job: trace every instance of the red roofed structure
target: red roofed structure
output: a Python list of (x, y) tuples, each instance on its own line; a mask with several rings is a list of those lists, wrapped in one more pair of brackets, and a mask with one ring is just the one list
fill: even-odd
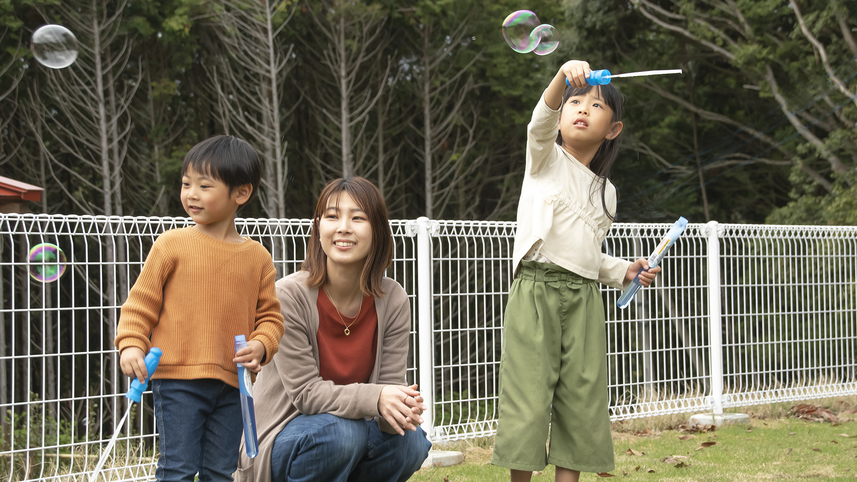
[(36, 202), (40, 201), (44, 189), (40, 187), (11, 179), (6, 177), (0, 176), (0, 213), (25, 213), (30, 212), (25, 202), (30, 201)]

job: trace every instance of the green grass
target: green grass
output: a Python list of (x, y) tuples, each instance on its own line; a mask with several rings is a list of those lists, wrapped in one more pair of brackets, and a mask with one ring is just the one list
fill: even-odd
[[(813, 422), (789, 416), (789, 409), (794, 403), (745, 408), (741, 412), (751, 414), (750, 424), (724, 426), (712, 432), (685, 432), (688, 414), (637, 420), (614, 424), (615, 469), (611, 475), (629, 480), (721, 481), (798, 479), (853, 480), (857, 477), (857, 397), (847, 399), (807, 402), (828, 408), (839, 417), (840, 423)], [(509, 481), (508, 470), (490, 465), (493, 439), (489, 438), (455, 443), (435, 448), (462, 451), (466, 457), (465, 463), (458, 466), (423, 469), (410, 480), (438, 482), (491, 481)], [(549, 466), (543, 471), (535, 474), (532, 481), (553, 481), (553, 467)], [(586, 481), (603, 480), (594, 474), (586, 473), (580, 479)], [(706, 448), (700, 448), (703, 442), (717, 442)], [(643, 455), (625, 453), (630, 449)], [(666, 457), (672, 457), (673, 461), (663, 462)], [(694, 435), (684, 440), (678, 437)]]

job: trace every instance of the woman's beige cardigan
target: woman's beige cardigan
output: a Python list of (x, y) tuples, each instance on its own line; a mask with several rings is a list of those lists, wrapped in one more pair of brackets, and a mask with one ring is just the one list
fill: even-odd
[(385, 432), (395, 433), (378, 412), (378, 401), (383, 385), (405, 385), (411, 318), (408, 298), (404, 289), (394, 280), (387, 278), (382, 279), (383, 296), (375, 299), (377, 317), (378, 343), (375, 363), (369, 382), (364, 384), (336, 385), (319, 377), (317, 335), (319, 320), (317, 305), (318, 290), (306, 286), (307, 272), (299, 271), (276, 282), (276, 291), (285, 321), (285, 331), (273, 360), (265, 366), (257, 378), (253, 391), (259, 446), (259, 454), (253, 459), (247, 458), (242, 438), (238, 470), (234, 479), (239, 482), (268, 482), (271, 477), (271, 454), (274, 440), (288, 422), (300, 414), (314, 414), (327, 413), (350, 419), (373, 417)]

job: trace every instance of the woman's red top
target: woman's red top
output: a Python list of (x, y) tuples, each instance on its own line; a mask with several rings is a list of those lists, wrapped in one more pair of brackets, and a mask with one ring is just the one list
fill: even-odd
[[(319, 373), (323, 379), (332, 381), (339, 386), (354, 383), (364, 383), (368, 381), (374, 367), (377, 349), (377, 315), (373, 296), (365, 296), (360, 310), (355, 317), (338, 316), (336, 309), (323, 289), (319, 289), (317, 304), (319, 316), (319, 326), (317, 337), (319, 352)], [(349, 326), (350, 335), (345, 335), (345, 325)]]

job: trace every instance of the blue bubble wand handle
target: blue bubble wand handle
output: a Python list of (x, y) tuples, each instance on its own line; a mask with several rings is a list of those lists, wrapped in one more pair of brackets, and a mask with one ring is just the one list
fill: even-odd
[[(657, 267), (671, 247), (681, 235), (684, 231), (688, 222), (684, 217), (680, 217), (651, 254), (648, 259), (649, 269)], [(617, 307), (623, 309), (627, 307), (633, 299), (636, 293), (643, 287), (639, 280), (639, 276), (643, 271), (642, 268), (621, 294), (617, 302)]]
[(129, 399), (140, 404), (143, 392), (145, 391), (152, 376), (157, 368), (162, 354), (162, 352), (159, 348), (153, 347), (145, 357), (144, 360), (147, 370), (147, 378), (142, 382), (135, 378), (131, 383), (130, 387), (125, 396)]
[[(621, 78), (645, 76), (676, 74), (681, 74), (683, 73), (682, 69), (657, 70), (643, 71), (621, 74), (611, 74), (610, 70), (603, 69), (601, 70), (594, 70), (590, 72), (590, 76), (586, 78), (587, 83), (592, 86), (605, 85), (609, 84), (613, 78)], [(566, 83), (569, 87), (571, 85), (566, 77)]]
[[(252, 389), (252, 382), (250, 372), (239, 363), (237, 369), (241, 407), (241, 412), (244, 431), (245, 450), (248, 457), (255, 458), (258, 454), (258, 443)], [(235, 338), (234, 347), (236, 352), (247, 346), (245, 335), (237, 335)]]
[[(163, 351), (153, 346), (143, 360), (147, 369), (147, 376), (144, 383), (135, 378), (125, 396), (132, 402), (140, 403), (143, 393), (147, 387), (152, 375), (156, 372)], [(133, 407), (133, 403), (129, 403), (127, 410), (115, 428), (114, 433), (104, 450), (99, 460), (88, 478), (89, 482), (95, 482), (102, 468), (116, 441), (121, 428)]]

